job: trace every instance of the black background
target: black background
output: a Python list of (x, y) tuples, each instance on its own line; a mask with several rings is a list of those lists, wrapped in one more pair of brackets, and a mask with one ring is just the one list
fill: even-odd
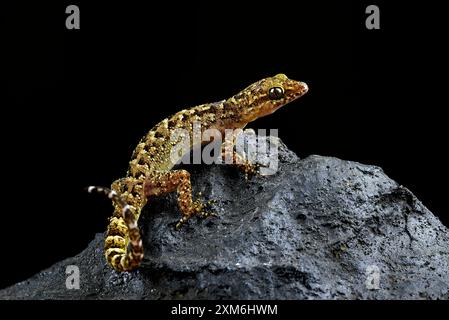
[[(253, 122), (251, 128), (278, 128), (281, 139), (302, 158), (312, 154), (326, 155), (381, 166), (390, 177), (407, 187), (448, 226), (449, 222), (446, 189), (440, 186), (447, 178), (445, 153), (446, 149), (447, 63), (446, 35), (442, 7), (404, 2), (394, 7), (378, 1), (381, 13), (381, 30), (365, 29), (365, 8), (368, 3), (356, 2), (291, 1), (232, 3), (191, 3), (141, 4), (103, 2), (95, 4), (80, 1), (55, 5), (29, 4), (2, 7), (3, 50), (6, 69), (6, 100), (2, 104), (3, 188), (1, 225), (3, 248), (0, 270), (0, 288), (24, 279), (60, 260), (79, 253), (99, 231), (103, 233), (112, 210), (108, 200), (84, 194), (83, 187), (90, 185), (107, 185), (124, 174), (132, 151), (139, 140), (155, 123), (183, 108), (227, 98), (254, 81), (282, 72), (291, 78), (307, 82), (311, 90), (306, 96), (269, 117)], [(65, 29), (65, 6), (78, 3), (81, 13), (81, 30)]]

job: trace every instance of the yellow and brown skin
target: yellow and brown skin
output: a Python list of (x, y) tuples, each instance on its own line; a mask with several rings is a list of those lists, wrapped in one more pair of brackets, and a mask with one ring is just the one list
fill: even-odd
[[(193, 122), (201, 122), (201, 132), (207, 129), (217, 129), (224, 135), (225, 129), (242, 129), (249, 123), (261, 117), (271, 114), (284, 105), (302, 96), (309, 90), (305, 83), (289, 79), (283, 74), (263, 79), (249, 86), (229, 99), (209, 104), (205, 104), (181, 111), (154, 126), (136, 147), (129, 164), (129, 168), (125, 178), (119, 179), (112, 183), (111, 189), (99, 187), (89, 187), (88, 191), (102, 193), (112, 199), (115, 210), (110, 220), (105, 241), (105, 256), (109, 264), (117, 271), (130, 271), (138, 267), (143, 257), (143, 248), (137, 223), (141, 211), (149, 198), (176, 191), (178, 195), (178, 205), (182, 215), (176, 226), (177, 230), (194, 215), (206, 217), (212, 213), (205, 211), (207, 205), (198, 200), (193, 201), (190, 174), (185, 170), (171, 170), (174, 166), (184, 155), (180, 154), (178, 159), (173, 159), (172, 150), (177, 143), (171, 140), (171, 133), (177, 129), (183, 129), (190, 133), (190, 149), (194, 147), (193, 142)], [(239, 168), (247, 174), (252, 174), (257, 171), (257, 167), (241, 158), (232, 148), (233, 141), (225, 141), (222, 147), (223, 156), (228, 152), (232, 152), (231, 157)]]

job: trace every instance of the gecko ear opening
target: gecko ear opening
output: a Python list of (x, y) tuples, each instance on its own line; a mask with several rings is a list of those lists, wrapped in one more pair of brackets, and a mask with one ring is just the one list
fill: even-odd
[(268, 94), (270, 99), (273, 100), (278, 100), (284, 97), (284, 91), (282, 87), (272, 87), (271, 89), (270, 87)]

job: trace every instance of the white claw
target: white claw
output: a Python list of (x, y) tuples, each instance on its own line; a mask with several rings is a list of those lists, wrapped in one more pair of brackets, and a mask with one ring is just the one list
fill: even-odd
[(126, 211), (130, 210), (130, 206), (129, 205), (125, 205), (122, 209), (122, 215), (124, 215)]
[(111, 199), (118, 194), (116, 192), (112, 190), (108, 195), (108, 198)]

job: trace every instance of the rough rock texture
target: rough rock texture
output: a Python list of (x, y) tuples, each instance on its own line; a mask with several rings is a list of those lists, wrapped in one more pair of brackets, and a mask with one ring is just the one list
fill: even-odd
[[(173, 229), (179, 216), (174, 194), (150, 202), (139, 223), (143, 234), (146, 257), (141, 269), (132, 273), (117, 273), (107, 266), (103, 258), (103, 235), (99, 233), (86, 249), (78, 255), (61, 262), (25, 281), (0, 291), (0, 299), (170, 299), (174, 298), (187, 299), (391, 299), (449, 299), (449, 230), (406, 189), (387, 177), (380, 168), (334, 158), (314, 156), (301, 160), (276, 138), (270, 138), (279, 145), (280, 167), (276, 175), (255, 177), (247, 182), (235, 168), (221, 165), (205, 166), (190, 166), (195, 192), (202, 191), (206, 199), (216, 199), (214, 210), (219, 217), (202, 220), (194, 218), (179, 232)], [(66, 265), (77, 265), (80, 270), (81, 281), (79, 290), (66, 290)]]

